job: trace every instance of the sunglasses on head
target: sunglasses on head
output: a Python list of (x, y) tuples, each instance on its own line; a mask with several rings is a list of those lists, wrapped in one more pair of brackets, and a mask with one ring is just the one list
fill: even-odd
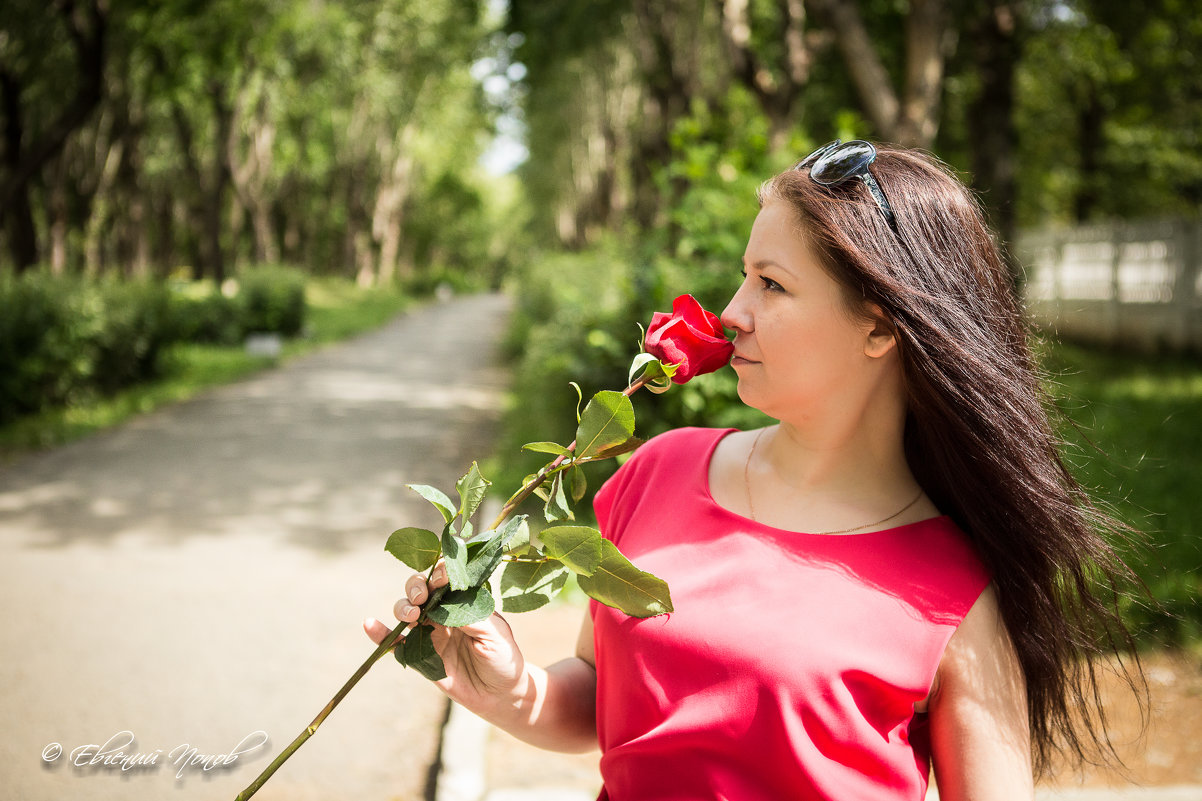
[(837, 139), (810, 153), (791, 169), (798, 170), (809, 169), (810, 178), (823, 186), (836, 186), (854, 178), (861, 178), (895, 235), (900, 235), (892, 209), (879, 185), (868, 169), (877, 157), (876, 149), (871, 143), (861, 140), (853, 140), (845, 143)]

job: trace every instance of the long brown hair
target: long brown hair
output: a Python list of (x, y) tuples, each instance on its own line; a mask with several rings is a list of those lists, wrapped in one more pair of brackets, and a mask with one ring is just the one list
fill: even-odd
[(790, 203), (807, 237), (859, 313), (875, 303), (896, 332), (908, 400), (905, 445), (910, 468), (933, 502), (965, 531), (995, 578), (1002, 613), (1025, 674), (1035, 770), (1043, 773), (1054, 751), (1064, 751), (1078, 763), (1093, 756), (1114, 756), (1098, 691), (1098, 666), (1106, 654), (1129, 654), (1134, 666), (1125, 673), (1134, 689), (1144, 686), (1131, 638), (1116, 609), (1120, 592), (1132, 577), (1110, 540), (1133, 533), (1098, 507), (1070, 473), (1061, 457), (1063, 444), (1051, 422), (1052, 405), (1043, 390), (1013, 281), (974, 197), (946, 166), (920, 152), (880, 146), (872, 171), (892, 206), (898, 230), (894, 232), (860, 180), (825, 188), (795, 169), (779, 174), (760, 188), (761, 203), (770, 196)]

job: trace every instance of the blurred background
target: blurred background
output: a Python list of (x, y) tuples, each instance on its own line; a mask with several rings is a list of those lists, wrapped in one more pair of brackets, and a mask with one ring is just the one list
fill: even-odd
[[(581, 0), (570, 2), (439, 0), (5, 0), (0, 9), (0, 446), (10, 461), (259, 369), (279, 358), (380, 325), (425, 296), (503, 291), (513, 300), (502, 349), (512, 379), (492, 472), (515, 482), (531, 467), (514, 456), (523, 441), (569, 438), (575, 380), (588, 392), (622, 383), (640, 322), (684, 290), (720, 309), (735, 286), (759, 182), (831, 138), (866, 138), (931, 149), (978, 191), (1029, 305), (1074, 470), (1149, 541), (1128, 556), (1160, 605), (1120, 600), (1143, 645), (1198, 654), (1202, 642), (1202, 412), (1202, 64), (1202, 12), (1194, 0)], [(645, 433), (687, 424), (750, 425), (757, 421), (734, 398), (734, 376), (725, 370), (646, 404)]]

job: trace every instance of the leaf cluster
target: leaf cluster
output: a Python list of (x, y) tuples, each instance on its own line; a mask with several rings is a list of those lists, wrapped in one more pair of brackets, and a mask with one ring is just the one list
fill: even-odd
[[(440, 562), (444, 564), (449, 584), (431, 594), (416, 625), (394, 652), (397, 660), (435, 681), (445, 676), (445, 668), (432, 643), (433, 624), (454, 628), (480, 622), (497, 610), (498, 593), (503, 612), (526, 612), (545, 606), (565, 585), (570, 574), (575, 574), (580, 587), (593, 599), (636, 617), (649, 617), (673, 611), (668, 588), (663, 580), (638, 568), (594, 527), (576, 524), (573, 508), (587, 493), (587, 480), (582, 466), (628, 453), (643, 443), (635, 434), (635, 413), (627, 393), (604, 391), (596, 393), (577, 415), (576, 440), (568, 446), (548, 441), (528, 443), (525, 450), (555, 457), (523, 481), (491, 526), (477, 535), (473, 521), (491, 486), (475, 462), (456, 485), (458, 503), (432, 485), (409, 486), (439, 511), (445, 524), (440, 532), (414, 527), (400, 528), (389, 537), (384, 549), (416, 571), (431, 571)], [(667, 382), (672, 369), (641, 353), (631, 367), (631, 385)], [(546, 527), (532, 533), (527, 514), (512, 515), (520, 504), (532, 496), (540, 498)], [(498, 583), (490, 581), (504, 563)]]

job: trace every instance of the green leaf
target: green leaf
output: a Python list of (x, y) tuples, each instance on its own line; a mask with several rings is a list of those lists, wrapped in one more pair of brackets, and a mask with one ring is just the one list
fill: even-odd
[(407, 486), (436, 507), (441, 513), (446, 523), (450, 523), (455, 518), (455, 506), (448, 496), (436, 488), (428, 485), (409, 484)]
[(566, 483), (568, 487), (568, 493), (573, 503), (579, 503), (583, 498), (587, 491), (587, 479), (582, 469), (574, 465), (568, 469)]
[(662, 579), (638, 569), (608, 540), (602, 539), (602, 562), (592, 576), (578, 576), (579, 586), (593, 599), (635, 617), (649, 617), (673, 611), (667, 584)]
[(553, 442), (540, 441), (525, 444), (522, 449), (528, 451), (557, 455), (571, 456), (571, 451), (567, 448), (557, 443)]
[(439, 605), (427, 611), (428, 618), (432, 621), (448, 627), (458, 627), (478, 622), (487, 618), (495, 611), (495, 601), (487, 584), (467, 589), (448, 592)]
[(445, 667), (433, 644), (432, 638), (433, 626), (421, 625), (411, 630), (400, 645), (394, 649), (394, 656), (402, 666), (411, 667), (431, 681), (437, 681), (446, 677)]
[(441, 552), (440, 540), (438, 535), (431, 531), (419, 528), (407, 527), (393, 532), (389, 537), (385, 547), (387, 551), (413, 569), (419, 571), (426, 571), (435, 564)]
[(635, 427), (635, 419), (633, 406), (629, 398), (619, 392), (606, 390), (598, 393), (590, 400), (583, 413), (576, 435), (577, 448), (576, 453), (578, 458), (587, 458), (607, 449), (613, 448), (627, 442), (633, 435)]
[(561, 561), (575, 573), (586, 576), (592, 576), (602, 564), (604, 538), (597, 529), (583, 526), (557, 526), (544, 529), (539, 533), (539, 538), (547, 555)]
[(565, 585), (570, 572), (562, 563), (554, 560), (543, 562), (511, 562), (506, 565), (502, 573), (500, 586), (503, 611), (517, 613), (531, 611), (547, 604)]
[(579, 385), (575, 382), (569, 382), (571, 386), (575, 389), (578, 396), (578, 400), (576, 408), (576, 417), (579, 425), (581, 418), (580, 405), (583, 401), (583, 394)]
[(645, 366), (653, 362), (659, 361), (656, 357), (646, 352), (641, 352), (635, 356), (630, 368), (628, 376), (628, 383), (633, 384), (636, 378)]
[(637, 378), (644, 378), (649, 382), (656, 382), (669, 377), (677, 371), (678, 365), (666, 365), (650, 354), (645, 352), (637, 355), (633, 361), (629, 372), (628, 383), (633, 384)]
[(565, 520), (574, 519), (574, 515), (570, 508), (563, 486), (563, 473), (556, 473), (554, 477), (546, 499), (544, 514), (546, 520), (551, 523)]
[(508, 519), (488, 540), (469, 544), (469, 554), (466, 573), (469, 586), (478, 586), (487, 582), (503, 559), (505, 545), (521, 532), (525, 531), (527, 542), (529, 537), (526, 515)]
[[(527, 475), (523, 480), (521, 485), (507, 500), (506, 505), (512, 504), (525, 490), (529, 486), (533, 484), (538, 479), (538, 473)], [(534, 494), (538, 495), (538, 490), (536, 489)]]
[(627, 441), (619, 445), (601, 451), (586, 459), (576, 460), (579, 462), (593, 462), (616, 457), (635, 450), (645, 444), (645, 441), (637, 437), (630, 437)]
[(517, 531), (513, 537), (506, 545), (506, 553), (515, 556), (521, 556), (531, 551), (531, 539), (530, 530), (528, 525), (524, 525)]
[(442, 533), (441, 542), (443, 556), (451, 590), (464, 590), (471, 586), (467, 578), (467, 550), (465, 544), (455, 533), (453, 528), (448, 524)]
[(484, 498), (488, 487), (491, 483), (484, 478), (480, 471), (477, 463), (473, 461), (470, 470), (457, 483), (456, 487), (461, 500), (459, 512), (465, 521), (473, 516)]

